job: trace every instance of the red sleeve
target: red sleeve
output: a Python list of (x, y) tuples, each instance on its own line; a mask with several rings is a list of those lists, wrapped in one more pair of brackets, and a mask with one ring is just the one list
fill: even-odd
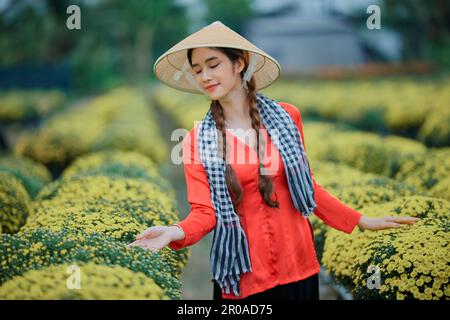
[[(358, 224), (362, 214), (356, 210), (344, 204), (331, 194), (327, 190), (317, 183), (314, 177), (312, 168), (309, 168), (313, 179), (315, 195), (315, 199), (317, 207), (314, 212), (324, 223), (336, 229), (350, 234)], [(300, 110), (294, 106), (286, 103), (280, 103), (293, 118), (300, 132), (306, 153), (306, 145), (303, 132), (302, 120)]]
[(183, 163), (186, 181), (188, 202), (190, 203), (190, 212), (188, 216), (177, 225), (185, 232), (185, 238), (181, 240), (171, 242), (169, 245), (173, 250), (179, 250), (183, 248), (194, 244), (199, 241), (215, 227), (216, 223), (215, 210), (210, 198), (210, 191), (208, 182), (206, 172), (200, 160), (198, 149), (196, 141), (195, 128), (194, 128), (184, 136), (182, 152), (183, 154)]

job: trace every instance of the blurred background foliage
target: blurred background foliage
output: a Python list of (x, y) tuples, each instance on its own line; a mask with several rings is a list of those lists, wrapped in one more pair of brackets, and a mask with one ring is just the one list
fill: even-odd
[[(219, 20), (239, 32), (243, 31), (246, 24), (256, 16), (269, 15), (256, 9), (255, 0), (226, 0), (222, 1), (208, 0), (191, 1), (159, 0), (138, 0), (130, 1), (108, 0), (42, 0), (38, 1), (20, 0), (11, 1), (2, 0), (0, 10), (0, 68), (43, 65), (69, 69), (69, 87), (76, 90), (93, 91), (110, 88), (121, 83), (153, 79), (151, 68), (156, 58), (178, 41), (191, 32), (194, 24), (190, 19), (189, 10), (196, 10), (194, 6), (189, 7), (190, 3), (201, 4), (204, 12), (201, 18), (204, 24)], [(385, 0), (380, 3), (382, 8), (382, 25), (400, 34), (404, 45), (401, 58), (404, 63), (410, 60), (432, 61), (447, 69), (450, 65), (450, 47), (449, 43), (450, 5), (446, 0), (421, 0), (407, 1)], [(78, 4), (81, 9), (82, 29), (78, 31), (66, 28), (66, 8), (72, 4)], [(364, 10), (354, 10), (345, 17), (356, 28), (364, 26), (368, 15)], [(289, 10), (289, 6), (280, 5), (280, 9), (269, 14), (281, 14), (284, 9)], [(383, 60), (382, 52), (373, 59)]]
[[(135, 81), (147, 77), (151, 74), (152, 62), (155, 56), (162, 53), (169, 45), (187, 33), (187, 22), (184, 9), (172, 0), (147, 0), (128, 1), (110, 0), (90, 2), (86, 1), (50, 0), (37, 1), (32, 6), (29, 1), (10, 1), (0, 16), (0, 65), (5, 66), (9, 65), (34, 64), (69, 65), (72, 73), (73, 88), (87, 91), (109, 88), (126, 80)], [(72, 4), (78, 4), (81, 9), (82, 29), (78, 32), (66, 28), (66, 20), (68, 16), (65, 9)]]
[[(415, 60), (427, 60), (436, 62), (448, 68), (450, 65), (450, 2), (443, 0), (412, 0), (408, 1), (388, 0), (382, 0), (381, 13), (382, 27), (388, 27), (400, 34), (404, 45), (402, 57), (402, 61)], [(358, 10), (350, 13), (349, 18), (355, 26), (359, 25), (367, 19), (367, 15), (365, 11)]]

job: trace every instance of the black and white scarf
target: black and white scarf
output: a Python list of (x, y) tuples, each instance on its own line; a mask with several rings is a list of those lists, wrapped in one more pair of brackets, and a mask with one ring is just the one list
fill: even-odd
[[(218, 143), (219, 133), (210, 109), (199, 125), (197, 141), (199, 146), (201, 161), (206, 171), (210, 188), (211, 199), (214, 206), (217, 223), (214, 232), (210, 255), (211, 271), (214, 278), (225, 292), (229, 294), (231, 289), (237, 297), (240, 293), (239, 285), (240, 274), (252, 271), (247, 240), (246, 236), (232, 202), (225, 180), (225, 174), (226, 164), (218, 150)], [(257, 104), (262, 122), (279, 152), (282, 158), (286, 174), (290, 192), (295, 208), (305, 216), (309, 216), (316, 208), (314, 197), (314, 188), (309, 165), (299, 131), (296, 125), (290, 116), (279, 104), (259, 93), (256, 92)]]

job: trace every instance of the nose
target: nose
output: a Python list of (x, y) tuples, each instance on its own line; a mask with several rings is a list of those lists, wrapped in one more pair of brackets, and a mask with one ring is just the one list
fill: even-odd
[(206, 70), (205, 69), (207, 68), (204, 68), (204, 70), (202, 70), (201, 75), (201, 80), (205, 83), (209, 82), (207, 81), (211, 79), (209, 72)]

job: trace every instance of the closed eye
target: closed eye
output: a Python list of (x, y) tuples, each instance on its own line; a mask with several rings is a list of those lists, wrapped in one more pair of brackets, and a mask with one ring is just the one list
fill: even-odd
[[(216, 64), (218, 65), (211, 66), (210, 68), (214, 69), (215, 68), (220, 64)], [(199, 72), (194, 72), (197, 74), (198, 74), (202, 71), (197, 71)]]

